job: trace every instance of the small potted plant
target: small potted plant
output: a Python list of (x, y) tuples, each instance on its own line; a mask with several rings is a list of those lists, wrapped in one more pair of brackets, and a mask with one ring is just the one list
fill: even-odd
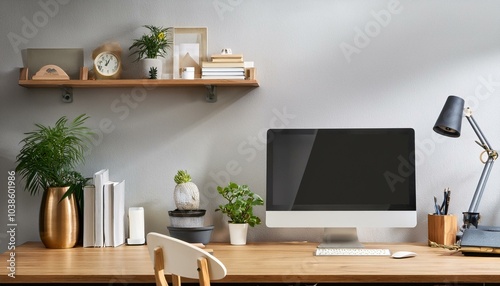
[(177, 209), (168, 212), (170, 219), (171, 226), (167, 227), (171, 236), (175, 237), (188, 242), (195, 243), (200, 243), (207, 244), (210, 240), (213, 226), (204, 226), (204, 218), (206, 211), (205, 209), (199, 209), (200, 201), (200, 197), (198, 187), (191, 181), (191, 177), (186, 170), (179, 170), (174, 177), (174, 180), (176, 184), (174, 191), (174, 201)]
[(149, 25), (142, 26), (148, 29), (150, 32), (137, 39), (134, 39), (133, 43), (129, 48), (129, 50), (135, 50), (130, 54), (137, 57), (136, 61), (142, 61), (142, 77), (147, 78), (156, 79), (156, 78), (160, 79), (162, 74), (162, 69), (163, 61), (157, 57), (164, 57), (167, 53), (167, 49), (170, 49), (173, 43), (171, 32), (172, 28), (166, 28)]
[(253, 227), (261, 223), (261, 219), (257, 216), (253, 214), (253, 207), (256, 206), (263, 205), (264, 203), (263, 199), (258, 195), (252, 192), (247, 185), (239, 185), (231, 181), (226, 187), (217, 186), (217, 191), (223, 198), (227, 200), (227, 204), (221, 204), (216, 211), (220, 211), (229, 217), (229, 222), (230, 242), (234, 245), (242, 245), (246, 244), (246, 241), (248, 226)]
[(26, 133), (27, 137), (20, 142), (24, 145), (17, 157), (17, 165), (16, 170), (26, 182), (25, 190), (29, 191), (31, 195), (36, 195), (39, 191), (43, 191), (39, 220), (39, 231), (41, 240), (47, 248), (72, 248), (78, 241), (80, 229), (80, 219), (83, 219), (83, 187), (88, 180), (74, 170), (76, 166), (84, 162), (84, 155), (92, 131), (83, 125), (88, 116), (82, 114), (70, 122), (63, 116), (57, 121), (53, 127), (36, 124), (37, 130)]
[(172, 227), (199, 227), (203, 226), (203, 217), (205, 214), (206, 210), (199, 210), (200, 201), (199, 188), (191, 181), (191, 177), (186, 170), (179, 170), (174, 178), (176, 185), (174, 189), (174, 202), (177, 208), (173, 211), (169, 211)]

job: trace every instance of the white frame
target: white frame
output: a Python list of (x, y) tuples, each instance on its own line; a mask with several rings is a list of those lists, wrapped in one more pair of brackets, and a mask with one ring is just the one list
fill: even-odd
[(180, 78), (180, 69), (183, 68), (180, 63), (179, 58), (179, 45), (184, 44), (189, 44), (191, 43), (199, 45), (198, 59), (194, 59), (198, 61), (198, 67), (195, 67), (195, 78), (201, 78), (201, 65), (203, 61), (207, 61), (208, 57), (207, 46), (207, 27), (173, 27), (173, 78)]

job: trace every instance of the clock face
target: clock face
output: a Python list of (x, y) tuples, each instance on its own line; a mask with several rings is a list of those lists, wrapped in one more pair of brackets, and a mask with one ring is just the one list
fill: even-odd
[(104, 52), (102, 53), (101, 53), (96, 57), (94, 61), (95, 67), (97, 70), (97, 72), (105, 76), (111, 76), (117, 73), (119, 69), (120, 64), (118, 58), (113, 54), (108, 52)]

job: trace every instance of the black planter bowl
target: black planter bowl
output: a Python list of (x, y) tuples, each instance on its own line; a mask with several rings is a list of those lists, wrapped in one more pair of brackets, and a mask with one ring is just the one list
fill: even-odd
[(210, 242), (211, 236), (214, 226), (194, 227), (179, 227), (167, 226), (168, 231), (172, 237), (185, 241), (189, 243), (198, 243), (207, 244)]

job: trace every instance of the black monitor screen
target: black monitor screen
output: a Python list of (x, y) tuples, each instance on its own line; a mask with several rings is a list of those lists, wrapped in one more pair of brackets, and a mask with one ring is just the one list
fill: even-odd
[(267, 192), (266, 209), (272, 210), (416, 210), (415, 193), (415, 153), (414, 130), (409, 128), (403, 129), (269, 129), (268, 134), (267, 157)]

